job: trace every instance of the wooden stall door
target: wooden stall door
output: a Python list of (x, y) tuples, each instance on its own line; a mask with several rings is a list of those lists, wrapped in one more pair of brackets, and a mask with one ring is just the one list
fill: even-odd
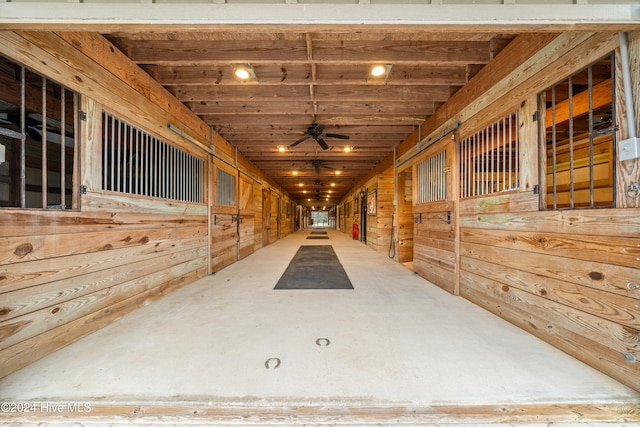
[(237, 224), (238, 242), (238, 259), (242, 259), (253, 253), (255, 249), (255, 241), (254, 230), (255, 226), (254, 207), (254, 181), (241, 175), (239, 182), (239, 220)]
[(398, 261), (413, 270), (414, 235), (414, 220), (412, 210), (413, 191), (412, 184), (412, 170), (408, 169), (398, 174), (397, 185), (397, 212), (395, 221), (397, 225), (397, 253)]
[(271, 220), (271, 198), (269, 190), (263, 189), (262, 194), (262, 238), (263, 246), (270, 244)]
[[(426, 197), (427, 201), (420, 199), (414, 205), (414, 271), (429, 281), (454, 294), (459, 295), (457, 251), (456, 197), (453, 175), (455, 148), (454, 142), (450, 141), (444, 148), (430, 156), (425, 158), (425, 162), (430, 162), (427, 169), (419, 164), (414, 167), (414, 194), (417, 198)], [(421, 184), (417, 184), (419, 180), (423, 180)]]

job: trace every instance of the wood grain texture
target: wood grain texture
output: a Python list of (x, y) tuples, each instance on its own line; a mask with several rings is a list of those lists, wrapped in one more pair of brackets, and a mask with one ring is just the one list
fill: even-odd
[[(466, 405), (444, 404), (402, 406), (398, 405), (375, 406), (329, 405), (281, 406), (267, 405), (220, 405), (190, 404), (166, 402), (123, 403), (91, 402), (92, 412), (80, 415), (74, 414), (73, 421), (80, 423), (108, 423), (117, 418), (127, 423), (138, 424), (157, 423), (157, 419), (168, 419), (177, 424), (215, 424), (224, 425), (257, 423), (261, 425), (281, 424), (330, 425), (346, 423), (350, 425), (444, 425), (448, 424), (459, 425), (563, 423), (603, 423), (610, 422), (618, 424), (639, 422), (638, 401), (607, 403), (529, 403), (523, 404), (515, 402), (484, 405)], [(56, 414), (52, 412), (22, 413), (18, 418), (13, 414), (0, 414), (0, 421), (9, 415), (13, 421), (27, 424), (68, 422), (68, 414)]]

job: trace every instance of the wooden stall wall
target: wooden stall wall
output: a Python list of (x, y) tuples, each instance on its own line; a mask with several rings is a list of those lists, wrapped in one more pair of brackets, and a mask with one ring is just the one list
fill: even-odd
[[(123, 315), (205, 275), (209, 264), (225, 264), (226, 254), (210, 259), (209, 246), (219, 248), (231, 241), (241, 244), (228, 251), (235, 260), (262, 246), (262, 189), (272, 184), (255, 166), (234, 152), (231, 146), (218, 135), (214, 134), (215, 151), (232, 163), (235, 155), (239, 167), (250, 173), (240, 178), (239, 203), (230, 211), (218, 208), (209, 212), (208, 199), (203, 203), (191, 203), (102, 190), (102, 111), (104, 106), (124, 120), (204, 161), (206, 177), (214, 174), (213, 163), (205, 152), (168, 129), (167, 122), (207, 145), (211, 134), (209, 127), (98, 34), (74, 32), (57, 33), (0, 31), (0, 53), (63, 85), (80, 94), (86, 119), (80, 122), (81, 130), (74, 209), (69, 211), (4, 209), (0, 211), (0, 378), (70, 343), (107, 325)], [(207, 179), (203, 181), (205, 198), (215, 194)], [(81, 183), (87, 194), (76, 194)], [(230, 172), (238, 177), (238, 168), (231, 168)]]
[[(540, 210), (540, 196), (531, 191), (538, 172), (537, 124), (532, 119), (536, 106), (535, 94), (564, 77), (593, 62), (617, 46), (617, 34), (595, 35), (569, 51), (556, 63), (549, 64), (555, 73), (541, 72), (536, 84), (522, 88), (518, 95), (531, 98), (512, 100), (521, 102), (521, 147), (521, 188), (517, 193), (468, 199), (460, 201), (460, 291), (461, 295), (636, 390), (640, 390), (640, 316), (638, 282), (638, 248), (640, 244), (640, 210), (626, 191), (618, 191), (617, 208)], [(617, 163), (617, 183), (637, 181), (638, 160)], [(618, 125), (623, 126), (624, 111), (618, 101)], [(633, 74), (638, 77), (637, 64)], [(635, 43), (635, 58), (639, 51)], [(600, 53), (585, 55), (588, 51)]]
[(126, 62), (119, 68), (123, 75), (116, 76), (76, 49), (95, 48), (98, 54), (105, 54), (99, 39), (69, 33), (66, 38), (50, 33), (25, 33), (1, 32), (0, 52), (82, 94), (91, 94), (92, 98), (83, 97), (82, 108), (87, 118), (81, 122), (81, 181), (87, 192), (80, 196), (78, 208), (68, 211), (0, 209), (0, 352), (0, 378), (106, 325), (130, 311), (204, 276), (207, 271), (207, 205), (106, 191), (102, 190), (101, 165), (101, 128), (103, 103), (119, 111), (122, 118), (202, 158), (203, 152), (181, 142), (165, 128), (168, 119), (192, 122), (178, 109), (161, 105), (164, 95), (151, 86), (146, 91), (158, 96), (156, 104), (140, 93), (136, 77), (145, 78)]
[[(619, 43), (617, 33), (526, 34), (518, 37), (469, 83), (459, 91), (422, 126), (422, 134), (407, 140), (398, 149), (398, 159), (408, 159), (407, 164), (416, 164), (421, 146), (417, 141), (434, 140), (460, 121), (460, 136), (464, 137), (514, 109), (518, 110), (521, 141), (519, 189), (498, 194), (456, 200), (459, 206), (451, 224), (443, 223), (441, 215), (452, 210), (451, 202), (438, 202), (443, 206), (428, 209), (437, 216), (421, 224), (414, 224), (414, 260), (424, 257), (451, 267), (454, 257), (459, 257), (457, 277), (460, 295), (631, 387), (640, 391), (640, 294), (638, 250), (640, 243), (640, 198), (628, 185), (638, 182), (640, 159), (616, 163), (616, 208), (592, 209), (539, 210), (540, 197), (535, 190), (539, 183), (538, 132), (534, 116), (539, 92), (615, 50)], [(632, 32), (629, 44), (636, 117), (640, 122), (640, 36)], [(615, 81), (619, 132), (618, 140), (627, 136), (619, 69)], [(447, 247), (435, 245), (428, 234), (433, 231), (449, 237), (441, 240)], [(454, 291), (456, 276), (448, 267), (445, 282)], [(367, 179), (382, 174), (385, 168), (377, 167)], [(436, 231), (427, 226), (434, 221), (438, 224)], [(457, 161), (452, 172), (460, 173)], [(425, 212), (418, 205), (413, 213)], [(390, 156), (383, 164), (393, 164)]]

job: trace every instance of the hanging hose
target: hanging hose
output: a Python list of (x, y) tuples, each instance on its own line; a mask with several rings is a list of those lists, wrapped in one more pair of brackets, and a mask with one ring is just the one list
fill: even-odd
[(389, 248), (388, 252), (388, 256), (389, 258), (394, 259), (396, 254), (395, 241), (395, 234), (394, 217), (395, 213), (393, 211), (392, 213), (392, 219), (391, 236)]

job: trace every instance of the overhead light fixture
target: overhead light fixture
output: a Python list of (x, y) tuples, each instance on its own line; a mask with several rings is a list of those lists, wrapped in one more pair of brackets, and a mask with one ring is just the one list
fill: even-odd
[(350, 152), (354, 149), (353, 148), (352, 146), (345, 146), (343, 150), (345, 151), (343, 152)]
[(304, 185), (301, 181), (298, 185), (301, 187), (305, 186)]
[(341, 171), (337, 170), (335, 172), (336, 175), (340, 175), (341, 173)]
[(390, 74), (391, 69), (393, 64), (379, 64), (373, 66), (370, 71), (369, 75), (368, 82), (385, 82)]
[(334, 183), (329, 184), (333, 187), (335, 187), (336, 184)]
[(298, 171), (294, 171), (296, 170), (292, 171), (293, 176), (294, 175), (298, 175)]
[(234, 75), (241, 80), (256, 79), (255, 73), (251, 64), (240, 64), (234, 66)]
[(284, 146), (278, 146), (277, 149), (279, 152), (286, 152), (287, 150), (288, 149)]

